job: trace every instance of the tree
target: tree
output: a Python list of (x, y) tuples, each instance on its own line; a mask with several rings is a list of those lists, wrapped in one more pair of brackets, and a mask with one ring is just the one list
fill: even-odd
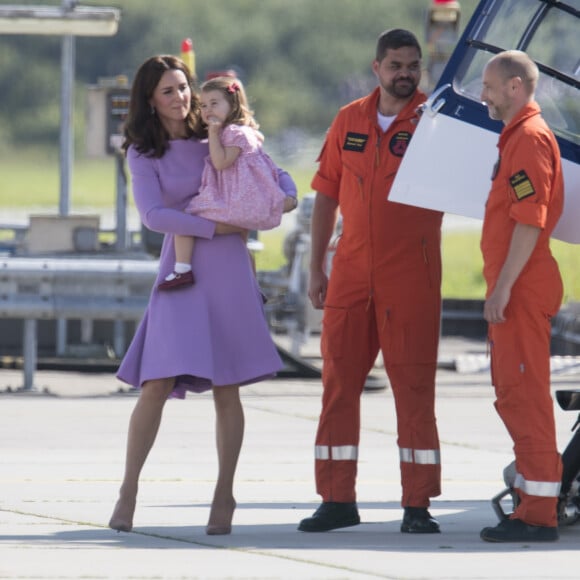
[[(77, 38), (76, 43), (76, 64), (77, 102), (74, 125), (82, 132), (84, 88), (89, 84), (95, 84), (99, 78), (124, 74), (131, 78), (140, 63), (153, 53), (179, 53), (181, 40), (186, 37), (193, 37), (199, 77), (203, 78), (208, 71), (234, 67), (243, 79), (264, 132), (272, 136), (289, 127), (320, 134), (327, 128), (338, 107), (367, 92), (375, 83), (370, 69), (376, 36), (384, 29), (396, 26), (410, 28), (423, 41), (425, 11), (431, 0), (364, 0), (364, 10), (359, 0), (211, 0), (168, 0), (162, 3), (146, 2), (139, 0), (119, 0), (115, 4), (121, 8), (122, 14), (118, 34), (110, 38)], [(37, 143), (50, 145), (58, 142), (60, 67), (60, 38), (15, 35), (0, 37), (0, 88), (3, 104), (0, 117), (4, 146)], [(463, 24), (476, 4), (476, 0), (463, 0), (464, 11)], [(29, 0), (28, 4), (56, 4)]]

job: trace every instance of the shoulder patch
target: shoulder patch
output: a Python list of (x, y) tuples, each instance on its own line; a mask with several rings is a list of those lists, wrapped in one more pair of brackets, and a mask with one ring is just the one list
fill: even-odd
[(523, 169), (513, 175), (509, 178), (510, 184), (513, 189), (517, 199), (521, 200), (533, 195), (536, 193), (530, 180), (527, 174)]
[(394, 156), (401, 157), (405, 154), (407, 148), (412, 137), (411, 133), (407, 131), (399, 131), (392, 137), (389, 143), (389, 150)]
[(352, 132), (348, 132), (345, 139), (343, 146), (343, 150), (353, 151), (358, 152), (363, 152), (365, 148), (369, 138), (368, 134), (364, 134)]

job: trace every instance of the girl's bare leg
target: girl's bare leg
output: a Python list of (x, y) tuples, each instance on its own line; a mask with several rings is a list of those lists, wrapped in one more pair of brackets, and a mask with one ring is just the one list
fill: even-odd
[(194, 246), (194, 236), (175, 235), (174, 239), (176, 262), (183, 263), (191, 264)]
[(130, 419), (128, 434), (126, 455), (125, 472), (118, 499), (109, 523), (109, 527), (118, 531), (131, 531), (133, 524), (133, 516), (135, 509), (139, 478), (142, 468), (155, 440), (161, 420), (164, 405), (173, 388), (174, 378), (149, 381), (143, 384), (139, 397)]
[(213, 394), (216, 413), (216, 438), (218, 457), (218, 477), (215, 489), (206, 533), (210, 535), (230, 534), (231, 530), (231, 524), (236, 504), (233, 494), (234, 477), (241, 448), (244, 432), (244, 414), (239, 395), (239, 385), (214, 387)]

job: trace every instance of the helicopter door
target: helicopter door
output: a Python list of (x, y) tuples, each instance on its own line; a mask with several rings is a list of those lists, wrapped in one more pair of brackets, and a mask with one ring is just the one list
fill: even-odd
[(483, 68), (491, 56), (507, 49), (525, 50), (538, 66), (541, 73), (535, 97), (542, 109), (544, 118), (555, 134), (561, 150), (565, 185), (565, 203), (563, 215), (554, 233), (554, 237), (572, 243), (580, 243), (580, 49), (578, 31), (580, 27), (580, 0), (483, 0), (476, 9), (433, 92), (427, 102), (413, 138), (406, 152), (389, 196), (390, 200), (482, 220), (493, 168), (497, 158), (497, 142), (503, 123), (489, 119), (487, 109), (480, 101)]

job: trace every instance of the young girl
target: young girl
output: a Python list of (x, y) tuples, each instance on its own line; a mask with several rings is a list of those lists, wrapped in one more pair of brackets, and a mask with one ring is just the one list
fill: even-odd
[[(252, 230), (268, 230), (280, 225), (282, 213), (296, 207), (296, 198), (286, 195), (279, 186), (279, 170), (262, 148), (263, 137), (249, 107), (241, 81), (231, 77), (216, 77), (205, 82), (201, 87), (201, 116), (208, 129), (209, 155), (205, 163), (199, 195), (192, 199), (185, 211), (198, 216)], [(188, 286), (195, 283), (191, 265), (194, 245), (194, 237), (179, 235), (174, 238), (176, 261), (174, 269), (157, 287), (162, 290), (169, 290)]]

